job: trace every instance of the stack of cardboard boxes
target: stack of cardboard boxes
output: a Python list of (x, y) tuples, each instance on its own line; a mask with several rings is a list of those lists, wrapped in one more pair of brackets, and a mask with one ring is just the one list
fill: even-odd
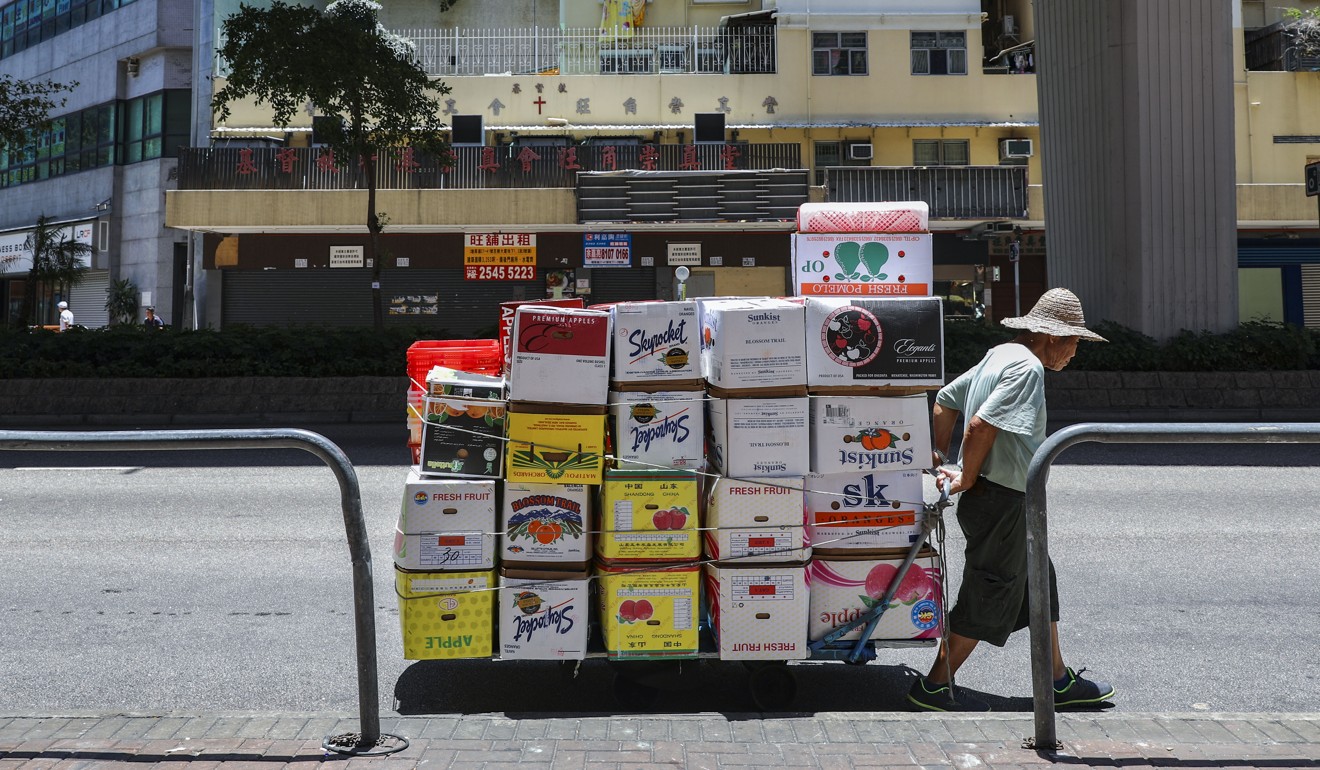
[(609, 307), (613, 320), (613, 366), (610, 399), (611, 442), (615, 467), (606, 470), (599, 508), (600, 534), (595, 548), (600, 618), (607, 657), (620, 660), (695, 657), (699, 652), (700, 498), (704, 463), (703, 394), (699, 368), (696, 306), (692, 301), (620, 303)]

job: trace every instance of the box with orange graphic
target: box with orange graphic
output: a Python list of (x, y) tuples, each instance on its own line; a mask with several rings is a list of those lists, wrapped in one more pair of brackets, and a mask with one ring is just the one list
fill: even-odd
[(743, 567), (708, 564), (705, 568), (706, 598), (721, 660), (791, 660), (809, 658), (807, 630), (810, 605), (804, 565), (751, 565)]
[(501, 556), (503, 564), (560, 569), (587, 568), (592, 555), (591, 506), (594, 496), (591, 487), (580, 484), (544, 484), (505, 481), (501, 520), (502, 539)]
[(492, 656), (494, 644), (494, 601), (495, 571), (411, 573), (396, 569), (396, 591), (398, 595), (404, 656), (407, 660), (485, 658)]
[(699, 477), (684, 471), (612, 470), (607, 470), (601, 492), (600, 531), (596, 541), (596, 554), (600, 559), (611, 562), (657, 562), (694, 560), (701, 554), (698, 526)]
[(599, 615), (607, 657), (617, 659), (695, 658), (698, 654), (698, 627), (700, 566), (696, 562), (684, 564), (612, 565), (597, 563)]
[(836, 473), (860, 471), (887, 471), (930, 468), (932, 463), (932, 447), (929, 415), (926, 396), (920, 394), (900, 397), (824, 396), (812, 397), (810, 405), (810, 471), (817, 473)]
[(515, 482), (570, 484), (600, 484), (603, 475), (606, 419), (603, 407), (599, 413), (587, 413), (567, 407), (561, 408), (540, 404), (535, 405), (512, 403), (507, 414), (508, 438), (506, 479)]
[(424, 401), (424, 413), (419, 468), (423, 474), (499, 478), (503, 471), (504, 440), (506, 405), (505, 401), (446, 397), (426, 397)]
[[(817, 555), (808, 566), (807, 575), (810, 597), (809, 639), (817, 641), (836, 628), (858, 619), (877, 606), (894, 580), (906, 554), (894, 551), (891, 557), (870, 556), (821, 558)], [(934, 550), (928, 548), (921, 552), (898, 585), (897, 590), (869, 638), (885, 640), (928, 640), (933, 642), (939, 638), (944, 606), (941, 584), (942, 560)], [(861, 637), (860, 626), (841, 636), (840, 640), (855, 640)]]
[(871, 551), (907, 547), (919, 537), (924, 516), (922, 471), (907, 470), (888, 472), (862, 472), (809, 475), (806, 480), (807, 532), (815, 554), (824, 555), (839, 552)]

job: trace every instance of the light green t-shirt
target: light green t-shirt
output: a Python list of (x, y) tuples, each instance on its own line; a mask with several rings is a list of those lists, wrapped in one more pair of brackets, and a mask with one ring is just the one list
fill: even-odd
[(997, 428), (999, 432), (981, 469), (981, 475), (998, 484), (1025, 492), (1027, 471), (1031, 458), (1045, 439), (1046, 415), (1043, 364), (1027, 347), (1016, 343), (1007, 343), (992, 348), (978, 364), (939, 391), (935, 400), (942, 406), (958, 410), (967, 421), (974, 415)]

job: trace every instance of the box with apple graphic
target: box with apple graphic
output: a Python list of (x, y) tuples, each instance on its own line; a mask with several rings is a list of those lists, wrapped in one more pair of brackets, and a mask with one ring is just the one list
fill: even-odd
[(684, 561), (698, 559), (700, 552), (698, 512), (700, 481), (693, 473), (681, 471), (607, 470), (601, 490), (601, 504), (599, 508), (600, 533), (596, 541), (596, 555), (600, 560), (612, 563)]

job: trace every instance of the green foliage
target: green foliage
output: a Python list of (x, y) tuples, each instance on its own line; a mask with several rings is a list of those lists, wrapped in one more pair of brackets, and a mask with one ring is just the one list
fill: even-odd
[(359, 328), (281, 327), (230, 326), (223, 330), (152, 330), (140, 325), (120, 325), (98, 330), (77, 329), (61, 334), (40, 330), (0, 330), (0, 379), (66, 377), (83, 378), (132, 377), (183, 378), (277, 376), (406, 376), (406, 348), (419, 339), (449, 339), (448, 333), (420, 327), (389, 328), (382, 332)]
[(1091, 329), (1109, 341), (1102, 343), (1083, 341), (1079, 343), (1076, 355), (1067, 368), (1074, 370), (1105, 371), (1158, 371), (1163, 365), (1159, 344), (1152, 338), (1113, 322), (1106, 321), (1094, 325)]
[(968, 319), (946, 320), (944, 327), (945, 363), (946, 378), (950, 379), (969, 369), (981, 360), (990, 348), (1008, 341), (1013, 338), (1015, 332), (998, 325), (993, 325)]
[(25, 328), (30, 322), (36, 307), (38, 291), (53, 288), (64, 295), (81, 281), (87, 269), (80, 260), (92, 252), (91, 246), (75, 241), (58, 225), (53, 225), (45, 214), (39, 216), (35, 227), (25, 240), (25, 249), (32, 254), (33, 264), (24, 285), (24, 296), (14, 324)]
[(105, 309), (109, 312), (111, 324), (131, 324), (135, 323), (138, 310), (138, 288), (129, 279), (116, 279), (109, 288)]
[(53, 109), (64, 106), (66, 98), (55, 98), (56, 94), (73, 90), (79, 84), (75, 82), (66, 84), (49, 81), (18, 79), (4, 73), (0, 78), (0, 147), (7, 146), (17, 150), (26, 146), (36, 137), (50, 128), (49, 114)]

